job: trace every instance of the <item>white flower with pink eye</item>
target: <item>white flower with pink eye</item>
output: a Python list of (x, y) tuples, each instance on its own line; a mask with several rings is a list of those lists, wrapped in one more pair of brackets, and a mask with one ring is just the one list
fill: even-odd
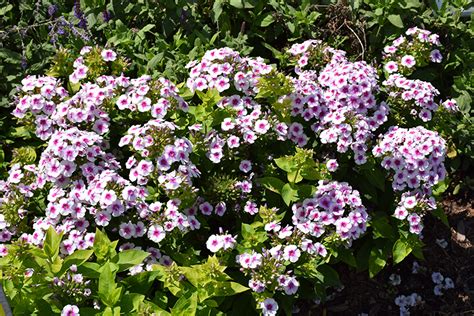
[(79, 309), (76, 305), (67, 305), (62, 309), (61, 313), (61, 316), (80, 316)]
[(412, 68), (416, 63), (416, 61), (414, 57), (410, 55), (406, 55), (402, 57), (401, 62), (402, 65), (408, 68)]
[(116, 199), (117, 201), (117, 196), (115, 192), (112, 190), (104, 190), (101, 195), (100, 201), (101, 205), (108, 206), (115, 202)]
[(215, 82), (215, 88), (216, 88), (218, 92), (222, 92), (226, 90), (230, 87), (229, 80), (227, 77), (218, 77)]
[(294, 277), (288, 277), (286, 281), (283, 286), (286, 295), (294, 295), (298, 290), (300, 284), (299, 283)]
[(208, 239), (206, 243), (206, 247), (212, 252), (215, 253), (217, 252), (224, 247), (224, 244), (222, 236), (218, 235), (211, 235)]
[(352, 227), (352, 224), (349, 218), (340, 218), (335, 222), (336, 228), (337, 231), (339, 232), (346, 233), (350, 231)]
[(139, 112), (145, 112), (150, 111), (151, 107), (151, 102), (150, 98), (146, 98), (148, 97), (145, 98), (138, 102), (138, 107), (137, 107)]
[(301, 253), (297, 246), (295, 245), (288, 245), (290, 246), (286, 246), (283, 251), (283, 258), (293, 263), (295, 263), (299, 258), (301, 254)]
[(255, 123), (254, 129), (256, 133), (260, 134), (264, 134), (269, 130), (270, 126), (270, 125), (267, 120), (263, 119), (259, 119), (261, 120), (257, 120)]
[(225, 202), (219, 202), (216, 206), (214, 212), (215, 210), (216, 215), (221, 216), (223, 216), (226, 211), (226, 206)]
[(390, 61), (385, 64), (384, 69), (389, 73), (393, 73), (398, 71), (398, 64), (394, 61)]
[(148, 233), (147, 235), (149, 239), (157, 243), (158, 243), (164, 239), (166, 235), (166, 233), (162, 226), (158, 225), (155, 224), (148, 229)]
[(147, 176), (152, 172), (154, 167), (152, 162), (145, 160), (141, 160), (137, 167), (137, 169), (138, 173), (142, 176)]
[[(193, 88), (199, 91), (203, 91), (203, 90), (207, 89), (208, 85), (206, 80), (203, 78), (199, 78), (201, 77), (197, 78), (194, 81)], [(192, 88), (191, 90), (193, 90)]]
[(134, 237), (135, 233), (135, 225), (130, 222), (126, 223), (124, 223), (120, 224), (119, 229), (119, 235), (124, 238), (127, 239)]
[(239, 166), (240, 171), (247, 173), (251, 171), (252, 167), (252, 165), (250, 161), (248, 160), (242, 160)]
[(336, 159), (329, 159), (326, 164), (326, 166), (328, 170), (328, 171), (332, 172), (336, 171), (339, 166), (339, 165)]
[(225, 118), (221, 124), (221, 129), (224, 131), (228, 131), (234, 129), (235, 125), (232, 121), (232, 119), (230, 118)]
[(240, 138), (234, 135), (231, 135), (227, 140), (227, 144), (229, 148), (238, 148), (240, 145)]
[(1, 244), (0, 245), (0, 257), (4, 257), (8, 255), (8, 249), (5, 245)]
[(103, 60), (109, 62), (107, 61), (112, 61), (116, 60), (117, 54), (113, 51), (109, 49), (104, 49), (106, 50), (102, 50), (101, 55)]
[(406, 209), (410, 209), (416, 206), (417, 205), (417, 201), (415, 196), (411, 196), (403, 199), (403, 205)]
[(277, 302), (273, 299), (272, 298), (268, 298), (259, 304), (262, 309), (263, 316), (274, 316), (276, 315), (278, 310), (278, 306)]
[(199, 209), (200, 209), (203, 215), (211, 215), (213, 210), (213, 208), (211, 204), (207, 202), (205, 202), (199, 205)]
[(401, 220), (405, 219), (408, 215), (408, 210), (407, 212), (406, 208), (400, 206), (396, 208), (393, 216), (398, 219)]

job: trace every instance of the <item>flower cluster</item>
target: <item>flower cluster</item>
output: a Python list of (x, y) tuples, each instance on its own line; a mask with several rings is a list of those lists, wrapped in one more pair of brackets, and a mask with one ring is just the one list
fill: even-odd
[(374, 147), (373, 151), (374, 157), (383, 157), (381, 165), (388, 170), (393, 170), (393, 181), (392, 185), (395, 191), (401, 191), (406, 189), (411, 190), (422, 188), (428, 189), (444, 179), (446, 174), (446, 170), (443, 163), (446, 151), (446, 144), (444, 139), (439, 136), (436, 132), (428, 130), (420, 126), (412, 128), (402, 128), (395, 126), (390, 128), (388, 132), (383, 135), (379, 143)]
[(187, 66), (190, 70), (190, 77), (187, 81), (187, 87), (194, 92), (195, 90), (202, 91), (208, 89), (215, 89), (221, 93), (229, 89), (243, 92), (246, 95), (252, 96), (258, 93), (257, 82), (260, 77), (271, 72), (272, 68), (264, 63), (262, 58), (254, 58), (241, 57), (239, 53), (229, 48), (225, 47), (218, 49), (214, 49), (206, 52), (200, 62), (196, 61), (190, 62)]
[(236, 259), (244, 273), (250, 275), (249, 286), (255, 293), (262, 293), (265, 291), (282, 291), (287, 295), (293, 295), (298, 291), (299, 283), (295, 277), (291, 275), (291, 271), (286, 271), (285, 262), (295, 263), (301, 254), (299, 249), (295, 245), (290, 245), (283, 247), (279, 245), (269, 249), (263, 249), (261, 253), (254, 252), (239, 254)]
[[(359, 192), (344, 182), (328, 182), (320, 181), (316, 192), (313, 198), (304, 200), (302, 203), (293, 204), (293, 223), (297, 229), (306, 235), (318, 238), (324, 235), (328, 236), (335, 232), (340, 239), (349, 241), (357, 239), (366, 231), (366, 227), (369, 217), (360, 197)], [(305, 240), (304, 245), (306, 251), (310, 253), (318, 248), (313, 244), (310, 246), (310, 240)]]
[(212, 252), (215, 253), (221, 250), (225, 250), (232, 249), (236, 246), (236, 236), (233, 236), (229, 234), (218, 234), (220, 235), (215, 234), (217, 235), (211, 235), (208, 239), (206, 243), (207, 248)]
[(38, 165), (39, 171), (39, 177), (38, 182), (41, 184), (45, 182), (52, 182), (61, 185), (65, 185), (74, 177), (80, 175), (88, 180), (92, 180), (98, 172), (109, 169), (116, 170), (121, 166), (112, 155), (105, 152), (107, 144), (101, 136), (93, 132), (82, 131), (74, 127), (66, 130), (59, 130), (54, 133), (48, 141), (48, 145), (42, 154)]
[(341, 61), (345, 59), (346, 51), (338, 50), (324, 44), (319, 40), (308, 40), (304, 42), (297, 44), (293, 44), (288, 51), (288, 53), (295, 57), (297, 60), (298, 67), (295, 69), (298, 74), (303, 73), (302, 68), (308, 67), (315, 68), (329, 62), (337, 62)]
[[(390, 94), (387, 104), (381, 96), (376, 68), (363, 61), (349, 62), (344, 53), (315, 40), (293, 45), (289, 52), (297, 59), (296, 78), (278, 72), (259, 58), (246, 58), (229, 48), (212, 49), (200, 60), (189, 63), (190, 72), (187, 86), (195, 95), (191, 100), (201, 99), (202, 104), (190, 106), (179, 94), (178, 87), (165, 78), (153, 79), (149, 76), (130, 78), (114, 70), (120, 58), (113, 50), (85, 47), (75, 62), (69, 80), (70, 95), (56, 78), (30, 76), (23, 80), (13, 115), (36, 129), (36, 135), (46, 143), (36, 165), (13, 165), (6, 180), (0, 182), (0, 242), (10, 242), (15, 235), (23, 242), (43, 248), (47, 230), (51, 227), (61, 234), (60, 257), (93, 247), (97, 227), (117, 237), (119, 251), (144, 248), (150, 255), (139, 263), (127, 268), (130, 276), (152, 270), (155, 264), (170, 266), (179, 257), (163, 255), (163, 249), (193, 253), (211, 253), (218, 258), (235, 258), (241, 272), (249, 278), (248, 285), (253, 292), (264, 315), (276, 315), (279, 306), (272, 295), (295, 295), (300, 287), (298, 267), (309, 262), (318, 264), (330, 255), (331, 249), (349, 246), (366, 232), (370, 217), (359, 192), (346, 182), (329, 180), (332, 176), (339, 180), (346, 168), (334, 153), (325, 153), (320, 157), (307, 157), (304, 167), (276, 166), (286, 172), (284, 182), (279, 178), (284, 174), (268, 162), (274, 154), (283, 155), (299, 147), (333, 143), (338, 153), (350, 153), (358, 166), (377, 156), (393, 177), (393, 190), (398, 192), (394, 217), (408, 222), (410, 233), (421, 234), (423, 213), (436, 207), (430, 188), (445, 178), (444, 158), (447, 144), (439, 135), (420, 126), (411, 128), (391, 127), (374, 146), (376, 132), (388, 119), (390, 105), (397, 106), (395, 99), (417, 110), (424, 122), (438, 106), (433, 100), (439, 94), (432, 85), (393, 74), (384, 83)], [(63, 278), (54, 280), (56, 286), (90, 295), (89, 286), (80, 273), (72, 270)], [(292, 216), (275, 207), (275, 199), (262, 190), (262, 186), (281, 195)], [(28, 200), (36, 195), (44, 198), (45, 210), (33, 210)], [(407, 310), (420, 300), (417, 296), (399, 299), (401, 308)], [(76, 305), (66, 305), (62, 314), (72, 315), (79, 312)], [(457, 109), (454, 100), (447, 100), (442, 104), (449, 112)], [(281, 78), (284, 88), (275, 90), (275, 95), (266, 96)], [(254, 224), (242, 225), (242, 238), (236, 230), (248, 219), (254, 219)], [(0, 243), (0, 256), (8, 255), (8, 249)], [(188, 234), (189, 245), (182, 243), (184, 234)], [(409, 31), (418, 37), (425, 32)], [(295, 196), (283, 193), (288, 187)], [(260, 148), (270, 148), (270, 154)], [(311, 183), (320, 180), (317, 186)]]
[(374, 147), (373, 152), (374, 156), (383, 158), (381, 164), (385, 169), (394, 171), (392, 186), (395, 191), (408, 191), (402, 194), (393, 216), (401, 220), (407, 220), (410, 227), (410, 232), (420, 234), (423, 227), (421, 220), (424, 211), (428, 210), (432, 210), (436, 208), (436, 202), (431, 196), (431, 187), (444, 179), (446, 172), (443, 162), (446, 148), (445, 142), (437, 133), (418, 126), (418, 127), (407, 129), (396, 127), (391, 127), (387, 133), (383, 136), (379, 144)]
[(186, 138), (180, 138), (175, 136), (176, 125), (170, 122), (159, 119), (152, 119), (142, 126), (133, 126), (129, 128), (126, 135), (121, 138), (119, 145), (121, 147), (128, 145), (132, 151), (138, 153), (138, 159), (132, 156), (127, 161), (126, 166), (130, 171), (129, 179), (143, 185), (147, 183), (150, 177), (157, 177), (160, 184), (165, 190), (175, 190), (185, 185), (191, 186), (193, 177), (199, 176), (200, 173), (196, 166), (190, 161), (189, 156), (192, 151), (193, 147), (192, 143)]
[[(389, 89), (389, 95), (393, 100), (395, 102), (403, 104), (403, 108), (409, 109), (412, 116), (418, 115), (424, 122), (430, 121), (432, 118), (432, 113), (438, 109), (439, 105), (435, 102), (435, 98), (439, 95), (439, 91), (430, 83), (416, 79), (414, 80), (408, 79), (399, 74), (393, 74), (382, 83)], [(453, 110), (456, 107), (450, 101), (444, 106)]]
[(391, 45), (386, 46), (384, 49), (384, 57), (385, 63), (384, 68), (387, 73), (393, 73), (397, 72), (403, 74), (410, 74), (413, 70), (414, 66), (423, 66), (430, 62), (439, 63), (441, 62), (443, 57), (437, 47), (441, 46), (438, 35), (416, 27), (414, 27), (407, 30), (404, 37), (403, 35), (394, 40)]
[(149, 113), (156, 119), (163, 119), (169, 111), (179, 109), (184, 111), (188, 111), (188, 104), (182, 97), (178, 95), (178, 88), (167, 79), (161, 77), (156, 80), (151, 80), (150, 76), (144, 75), (135, 79), (127, 79), (125, 84), (121, 85), (127, 89), (117, 98), (116, 104), (119, 110), (124, 110), (126, 109), (134, 112)]
[[(312, 70), (300, 72), (298, 78), (293, 79), (294, 93), (287, 97), (291, 103), (291, 116), (300, 116), (306, 121), (316, 120), (310, 127), (318, 135), (322, 143), (336, 143), (338, 152), (345, 153), (349, 148), (353, 150), (356, 163), (363, 164), (366, 160), (367, 142), (372, 136), (372, 132), (385, 122), (389, 111), (388, 106), (384, 103), (377, 104), (375, 96), (379, 89), (376, 69), (364, 62), (351, 62), (346, 59), (343, 54), (334, 54), (330, 62), (322, 70), (319, 74)], [(302, 125), (294, 122), (288, 129), (288, 137), (300, 146), (306, 144), (307, 138)]]
[(25, 122), (31, 121), (36, 127), (36, 134), (41, 140), (46, 140), (54, 131), (53, 127), (56, 123), (52, 118), (53, 114), (57, 111), (57, 107), (56, 103), (65, 99), (68, 95), (67, 90), (62, 87), (58, 79), (46, 76), (39, 77), (35, 76), (28, 76), (21, 81), (22, 86), (20, 88), (21, 94), (18, 98), (15, 108), (11, 114)]
[(88, 286), (91, 284), (90, 280), (86, 280), (82, 274), (77, 272), (77, 266), (73, 264), (69, 269), (65, 275), (61, 277), (55, 277), (52, 281), (52, 290), (55, 294), (65, 298), (77, 300), (88, 298), (92, 294), (91, 290)]

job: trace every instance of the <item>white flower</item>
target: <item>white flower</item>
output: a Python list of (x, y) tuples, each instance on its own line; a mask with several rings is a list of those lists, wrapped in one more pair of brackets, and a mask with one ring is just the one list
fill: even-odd
[(206, 247), (212, 252), (215, 253), (217, 252), (224, 247), (224, 241), (221, 235), (211, 235), (208, 239), (206, 243)]
[(286, 246), (283, 251), (283, 258), (293, 263), (297, 261), (298, 261), (299, 258), (301, 253), (297, 246), (293, 245), (288, 245), (290, 246)]
[(263, 119), (259, 120), (258, 119), (255, 123), (255, 127), (254, 129), (256, 133), (260, 134), (264, 134), (269, 130), (270, 126), (270, 125), (267, 120)]
[(277, 302), (273, 299), (271, 298), (267, 298), (261, 303), (260, 304), (261, 309), (262, 307), (262, 312), (264, 316), (275, 316), (278, 310), (278, 306)]
[(62, 309), (61, 314), (61, 316), (78, 316), (80, 315), (79, 310), (79, 308), (75, 305), (67, 305)]
[(166, 234), (162, 226), (158, 225), (154, 225), (149, 228), (148, 233), (147, 235), (149, 239), (157, 243), (158, 243), (164, 239)]
[(416, 61), (414, 57), (410, 55), (406, 55), (402, 57), (401, 62), (402, 65), (408, 68), (412, 68), (416, 63)]
[(106, 49), (101, 52), (102, 59), (105, 61), (114, 61), (116, 59), (117, 55), (115, 52), (109, 49)]
[(242, 160), (239, 166), (240, 171), (245, 172), (243, 173), (247, 173), (252, 170), (252, 165), (250, 161), (248, 160)]

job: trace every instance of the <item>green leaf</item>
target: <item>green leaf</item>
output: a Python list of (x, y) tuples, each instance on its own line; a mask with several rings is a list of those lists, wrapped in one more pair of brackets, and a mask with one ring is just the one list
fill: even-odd
[(235, 282), (215, 282), (215, 287), (214, 292), (215, 296), (230, 296), (247, 291), (249, 288)]
[(410, 254), (412, 250), (411, 246), (405, 241), (400, 239), (398, 239), (393, 246), (392, 252), (393, 254), (393, 261), (396, 265), (397, 264), (404, 260), (404, 258)]
[(319, 274), (317, 277), (325, 286), (336, 286), (340, 285), (340, 281), (339, 276), (336, 270), (335, 270), (327, 264), (319, 265), (316, 269)]
[(171, 310), (172, 315), (181, 316), (193, 316), (196, 314), (197, 308), (197, 293), (195, 292), (191, 292), (189, 291), (180, 297)]
[(447, 179), (443, 179), (445, 180), (441, 181), (434, 186), (432, 190), (434, 196), (436, 196), (436, 197), (441, 195), (448, 189), (449, 185), (449, 181)]
[(368, 265), (369, 271), (369, 276), (372, 278), (382, 270), (385, 266), (387, 262), (387, 259), (390, 253), (391, 247), (391, 242), (386, 240), (376, 240), (374, 243), (370, 252)]
[(254, 8), (254, 6), (250, 1), (240, 0), (230, 0), (229, 4), (234, 7), (239, 9), (243, 9)]
[(275, 20), (272, 14), (273, 13), (267, 13), (265, 17), (264, 17), (260, 23), (261, 28), (262, 27), (266, 27), (272, 24)]
[(385, 192), (385, 175), (373, 162), (369, 160), (366, 164), (360, 167), (360, 174), (367, 180), (367, 184), (374, 186), (380, 190)]
[(278, 167), (283, 170), (287, 172), (291, 172), (296, 171), (298, 167), (297, 164), (296, 159), (295, 161), (294, 157), (288, 156), (286, 157), (282, 157), (274, 159), (275, 162)]
[(113, 242), (112, 243), (106, 234), (106, 233), (98, 229), (96, 229), (95, 238), (93, 246), (93, 249), (94, 253), (99, 261), (103, 260), (107, 257), (112, 257), (116, 255), (115, 246), (116, 248), (117, 242), (117, 241)]
[(395, 237), (395, 233), (394, 229), (391, 225), (387, 216), (385, 215), (381, 215), (383, 216), (378, 216), (373, 218), (370, 225), (371, 225), (374, 231), (374, 237), (377, 238), (381, 238), (394, 239)]
[(223, 11), (223, 0), (215, 0), (213, 4), (213, 17), (212, 15), (213, 21), (217, 23)]
[(339, 247), (341, 248), (337, 249), (337, 253), (336, 257), (340, 260), (346, 263), (351, 266), (356, 267), (357, 267), (357, 264), (356, 259), (351, 250), (343, 247)]
[(156, 69), (159, 62), (161, 62), (164, 56), (164, 54), (165, 53), (161, 52), (157, 54), (150, 59), (147, 64), (147, 68), (148, 70), (152, 70)]
[(93, 250), (76, 250), (75, 252), (65, 258), (64, 261), (63, 266), (61, 270), (60, 275), (64, 274), (67, 270), (68, 269), (73, 265), (81, 266), (82, 264), (88, 260), (93, 253)]
[(119, 265), (119, 272), (123, 271), (134, 266), (143, 262), (143, 260), (149, 256), (149, 253), (145, 251), (134, 249), (130, 249), (118, 253), (114, 259), (113, 261)]
[(145, 299), (145, 295), (141, 294), (133, 293), (126, 293), (128, 294), (124, 294), (121, 300), (121, 302), (122, 312), (126, 313), (137, 312)]
[(265, 177), (257, 180), (264, 188), (273, 192), (280, 194), (282, 189), (285, 184), (283, 181), (277, 178), (273, 177)]
[(11, 4), (9, 4), (1, 8), (0, 9), (0, 16), (6, 15), (5, 14), (13, 9), (13, 5)]
[(298, 191), (289, 183), (288, 183), (283, 186), (281, 191), (281, 195), (286, 205), (288, 206), (293, 202), (299, 201), (298, 200)]
[(62, 233), (60, 234), (57, 233), (52, 226), (50, 226), (47, 231), (44, 243), (44, 251), (45, 253), (51, 261), (55, 261), (55, 260), (59, 253), (59, 248), (62, 237)]
[(399, 28), (403, 28), (404, 26), (403, 22), (400, 16), (401, 15), (396, 15), (392, 14), (387, 17), (390, 23)]
[(249, 224), (242, 223), (241, 230), (242, 235), (243, 239), (252, 239), (255, 233), (255, 229)]
[(115, 281), (115, 275), (116, 271), (114, 271), (112, 263), (108, 262), (105, 263), (99, 276), (98, 291), (99, 296), (101, 299), (107, 306), (112, 307), (117, 303), (120, 298), (122, 287), (117, 288), (117, 285)]
[(441, 221), (445, 226), (449, 228), (450, 227), (449, 222), (447, 216), (444, 211), (441, 207), (439, 207), (437, 208), (430, 213), (434, 215), (434, 216), (441, 220)]

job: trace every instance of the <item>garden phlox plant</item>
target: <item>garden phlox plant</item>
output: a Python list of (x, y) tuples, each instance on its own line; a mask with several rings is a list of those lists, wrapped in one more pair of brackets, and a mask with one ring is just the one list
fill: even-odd
[[(19, 88), (13, 115), (23, 124), (32, 128), (44, 145), (36, 165), (11, 165), (8, 178), (0, 182), (0, 256), (8, 257), (10, 245), (19, 242), (43, 248), (49, 227), (62, 234), (59, 256), (65, 257), (95, 247), (97, 227), (118, 240), (117, 251), (144, 250), (148, 257), (119, 273), (135, 275), (166, 267), (172, 276), (178, 264), (194, 264), (213, 257), (235, 271), (254, 295), (256, 308), (266, 315), (277, 315), (280, 297), (298, 297), (298, 290), (316, 275), (338, 251), (350, 251), (354, 241), (367, 235), (376, 206), (367, 200), (367, 191), (351, 179), (350, 172), (360, 172), (366, 163), (382, 172), (382, 185), (388, 180), (394, 193), (390, 215), (399, 220), (396, 225), (414, 235), (422, 233), (423, 215), (437, 207), (431, 190), (445, 178), (446, 142), (439, 134), (420, 125), (432, 119), (439, 107), (456, 112), (455, 100), (437, 101), (439, 93), (431, 83), (407, 78), (413, 69), (426, 63), (441, 61), (438, 35), (413, 27), (384, 50), (384, 68), (388, 74), (384, 81), (376, 63), (349, 60), (345, 53), (316, 40), (295, 44), (287, 51), (296, 66), (292, 74), (286, 75), (260, 58), (245, 57), (230, 48), (213, 49), (188, 64), (189, 79), (179, 86), (162, 77), (143, 76), (131, 78), (122, 73), (126, 62), (111, 49), (84, 47), (73, 63), (67, 81), (53, 76), (27, 76)], [(52, 281), (53, 291), (78, 298), (70, 302), (61, 302), (61, 315), (78, 315), (82, 307), (90, 306), (97, 297), (90, 279), (71, 266), (65, 275)], [(283, 166), (280, 171), (274, 165), (275, 157), (294, 154), (297, 147), (311, 150), (310, 166)], [(418, 296), (398, 297), (396, 303), (406, 312), (421, 300)], [(389, 119), (392, 112), (401, 113), (405, 108), (412, 117), (409, 121)], [(264, 185), (264, 178), (273, 179), (274, 186)], [(284, 82), (277, 90), (276, 79)], [(42, 207), (35, 201), (42, 195)], [(177, 273), (178, 284), (185, 279)]]

